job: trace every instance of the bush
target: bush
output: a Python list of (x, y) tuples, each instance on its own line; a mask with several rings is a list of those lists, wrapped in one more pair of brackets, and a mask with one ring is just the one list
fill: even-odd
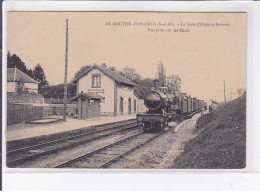
[(218, 110), (214, 114), (214, 118), (208, 125), (201, 129), (198, 135), (194, 138), (187, 142), (182, 153), (175, 159), (173, 168), (187, 168), (210, 169), (240, 169), (246, 167), (246, 97), (245, 95), (224, 105)]

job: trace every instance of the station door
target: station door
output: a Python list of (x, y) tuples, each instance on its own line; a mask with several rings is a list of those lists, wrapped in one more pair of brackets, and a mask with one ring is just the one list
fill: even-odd
[(88, 108), (87, 113), (88, 111), (88, 118), (96, 118), (100, 117), (100, 105), (99, 101), (95, 100), (94, 102), (89, 102)]
[(124, 112), (123, 107), (123, 102), (124, 104), (123, 98), (120, 98), (120, 114), (123, 114), (123, 110)]
[(129, 98), (128, 103), (128, 113), (131, 114), (131, 98)]

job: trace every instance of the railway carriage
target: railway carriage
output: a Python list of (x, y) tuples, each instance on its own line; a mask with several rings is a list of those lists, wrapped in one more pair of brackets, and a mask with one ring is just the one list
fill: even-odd
[(182, 100), (182, 106), (181, 107), (183, 116), (187, 116), (188, 112), (188, 101), (185, 95), (184, 97), (183, 95)]
[(187, 112), (190, 113), (192, 112), (192, 103), (190, 95), (188, 98), (187, 96), (187, 101), (188, 105)]
[(198, 99), (196, 98), (194, 98), (194, 111), (197, 111), (198, 109)]
[(198, 109), (202, 108), (201, 107), (201, 100), (198, 100)]
[(204, 108), (204, 100), (201, 100), (200, 108), (202, 108), (200, 109)]
[(208, 107), (206, 102), (204, 100), (204, 107), (206, 111)]
[(191, 112), (195, 111), (194, 110), (194, 100), (195, 99), (191, 98)]

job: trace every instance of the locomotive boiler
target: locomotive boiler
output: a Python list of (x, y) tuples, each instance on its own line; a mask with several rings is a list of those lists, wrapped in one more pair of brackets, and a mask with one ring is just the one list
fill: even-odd
[(159, 131), (159, 132), (163, 131), (170, 121), (180, 121), (184, 119), (189, 118), (201, 110), (205, 105), (204, 101), (201, 101), (196, 98), (191, 98), (191, 96), (186, 96), (186, 93), (170, 92), (168, 87), (160, 87), (160, 82), (156, 79), (154, 82), (154, 87), (152, 91), (144, 98), (144, 103), (148, 110), (146, 113), (141, 113), (137, 114), (137, 120), (143, 123), (143, 127), (144, 131)]
[(171, 94), (167, 94), (166, 88), (162, 87), (160, 89), (159, 84), (159, 80), (154, 80), (154, 90), (152, 91), (145, 97), (144, 102), (145, 105), (148, 109), (147, 113), (143, 114), (137, 114), (137, 119), (138, 121), (142, 121), (143, 125), (143, 129), (146, 131), (154, 130), (157, 131), (162, 131), (167, 126), (169, 122), (175, 119), (177, 115), (175, 110), (174, 103), (174, 98)]

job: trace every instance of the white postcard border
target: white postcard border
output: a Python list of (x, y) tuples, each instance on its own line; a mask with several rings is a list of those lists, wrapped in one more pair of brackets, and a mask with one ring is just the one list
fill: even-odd
[[(28, 1), (26, 2), (16, 1), (3, 2), (3, 64), (6, 64), (6, 59), (7, 53), (6, 46), (7, 30), (6, 25), (7, 11), (132, 11), (195, 12), (247, 12), (248, 16), (247, 47), (247, 151), (247, 165), (246, 169), (238, 170), (196, 170), (192, 169), (184, 170), (180, 169), (162, 170), (116, 170), (110, 169), (106, 170), (70, 169), (7, 169), (5, 164), (6, 160), (5, 153), (6, 145), (3, 143), (3, 189), (46, 189), (51, 188), (70, 189), (76, 186), (80, 189), (102, 188), (115, 189), (125, 188), (132, 189), (131, 184), (137, 184), (141, 188), (145, 187), (153, 189), (161, 188), (169, 189), (196, 188), (204, 189), (209, 188), (215, 189), (221, 187), (232, 188), (222, 181), (226, 179), (235, 181), (236, 188), (247, 187), (246, 183), (244, 184), (236, 184), (241, 180), (237, 177), (252, 177), (247, 179), (249, 180), (258, 175), (249, 173), (254, 172), (259, 172), (260, 156), (256, 149), (260, 147), (259, 145), (260, 131), (255, 129), (259, 128), (259, 119), (260, 111), (256, 109), (260, 104), (258, 100), (260, 93), (256, 87), (256, 83), (260, 83), (260, 77), (257, 73), (259, 69), (260, 62), (259, 57), (259, 31), (260, 22), (256, 19), (260, 17), (260, 6), (253, 2), (154, 2), (156, 1), (148, 2), (128, 2), (103, 2), (85, 2), (81, 1), (75, 2), (63, 2), (57, 1), (53, 2), (43, 1)], [(6, 127), (6, 66), (2, 65), (2, 83), (3, 87), (2, 94), (2, 136), (5, 143)], [(213, 178), (219, 181), (213, 185), (207, 182)], [(99, 179), (110, 184), (105, 184), (100, 187)], [(48, 186), (40, 184), (48, 180)], [(202, 186), (199, 181), (209, 184)], [(82, 179), (87, 180), (92, 184), (87, 184)], [(190, 185), (184, 185), (183, 181), (187, 181)], [(121, 186), (112, 184), (116, 182), (121, 184)]]

